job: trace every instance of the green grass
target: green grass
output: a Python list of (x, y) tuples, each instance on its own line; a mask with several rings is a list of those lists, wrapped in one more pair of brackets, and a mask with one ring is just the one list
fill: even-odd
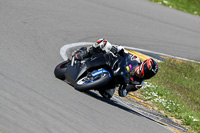
[(141, 89), (141, 92), (144, 96), (146, 100), (151, 100), (160, 110), (164, 110), (167, 116), (171, 116), (182, 120), (182, 124), (190, 126), (191, 128), (192, 129), (200, 133), (200, 64), (196, 63), (186, 62), (181, 62), (176, 60), (170, 59), (169, 60), (159, 63), (159, 70), (158, 74), (151, 79), (146, 82), (151, 83), (153, 83), (153, 85), (148, 85), (144, 86), (144, 89)]
[(176, 9), (189, 13), (200, 16), (200, 0), (148, 0), (165, 6), (169, 6), (168, 7)]

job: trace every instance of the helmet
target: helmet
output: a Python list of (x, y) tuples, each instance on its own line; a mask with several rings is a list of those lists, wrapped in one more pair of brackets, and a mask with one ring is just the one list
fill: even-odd
[(112, 46), (108, 41), (102, 38), (103, 39), (100, 39), (94, 44), (93, 45), (94, 48), (99, 48), (106, 52), (109, 52), (111, 50)]
[(141, 64), (141, 65), (135, 68), (135, 72), (136, 76), (140, 77), (138, 78), (148, 79), (152, 77), (157, 73), (159, 68), (157, 63), (151, 58), (146, 60)]

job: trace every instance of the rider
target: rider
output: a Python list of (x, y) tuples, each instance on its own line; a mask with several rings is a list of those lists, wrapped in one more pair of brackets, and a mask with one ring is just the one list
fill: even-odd
[[(159, 68), (158, 65), (154, 59), (150, 58), (151, 59), (148, 59), (143, 62), (139, 65), (131, 70), (130, 73), (130, 79), (129, 83), (125, 85), (121, 85), (118, 90), (119, 96), (123, 97), (127, 96), (128, 93), (132, 91), (135, 91), (139, 89), (143, 86), (144, 82), (144, 80), (152, 78), (158, 71)], [(131, 67), (130, 67), (127, 69), (131, 69)]]
[(115, 46), (111, 45), (108, 41), (102, 38), (103, 39), (100, 39), (87, 50), (87, 48), (85, 47), (80, 48), (79, 50), (75, 52), (74, 56), (76, 60), (81, 60), (85, 58), (95, 54), (99, 52), (111, 53), (112, 54), (115, 56), (117, 54), (124, 56), (126, 53), (130, 58), (131, 60), (135, 60), (138, 62), (138, 66), (134, 68), (133, 68), (131, 64), (130, 64), (127, 66), (126, 67), (130, 81), (126, 84), (120, 86), (118, 91), (119, 95), (119, 96), (123, 97), (127, 96), (128, 93), (132, 91), (135, 91), (139, 89), (143, 86), (144, 82), (144, 80), (148, 79), (154, 76), (158, 71), (158, 64), (152, 58), (148, 59), (143, 62), (136, 56), (129, 53), (121, 46)]

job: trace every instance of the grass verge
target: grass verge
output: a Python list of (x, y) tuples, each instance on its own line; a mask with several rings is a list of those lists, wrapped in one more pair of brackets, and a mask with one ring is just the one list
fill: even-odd
[[(191, 127), (188, 129), (192, 129), (193, 130), (189, 132), (192, 132), (194, 131), (200, 133), (200, 64), (196, 63), (186, 62), (181, 62), (173, 59), (169, 59), (169, 60), (162, 62), (159, 63), (159, 71), (157, 75), (147, 81), (148, 82), (140, 91), (146, 101), (151, 101), (154, 105), (158, 107), (160, 111), (162, 110), (167, 117), (173, 117), (180, 120), (182, 125), (185, 125)], [(154, 84), (149, 84), (152, 83)]]
[(148, 0), (156, 3), (157, 3), (161, 5), (168, 6), (168, 7), (183, 11), (188, 13), (192, 13), (191, 14), (200, 16), (200, 0)]

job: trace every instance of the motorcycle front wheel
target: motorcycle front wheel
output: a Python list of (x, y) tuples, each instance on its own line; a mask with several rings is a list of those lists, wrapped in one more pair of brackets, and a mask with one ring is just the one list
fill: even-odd
[(111, 79), (108, 73), (103, 73), (100, 78), (90, 81), (92, 80), (87, 76), (83, 77), (75, 82), (74, 87), (75, 89), (82, 92), (90, 90), (97, 90), (101, 88), (109, 83)]
[(67, 64), (71, 61), (68, 60), (66, 61), (65, 61), (59, 64), (55, 67), (54, 72), (55, 77), (61, 80), (65, 80), (65, 75), (64, 75), (67, 68)]

